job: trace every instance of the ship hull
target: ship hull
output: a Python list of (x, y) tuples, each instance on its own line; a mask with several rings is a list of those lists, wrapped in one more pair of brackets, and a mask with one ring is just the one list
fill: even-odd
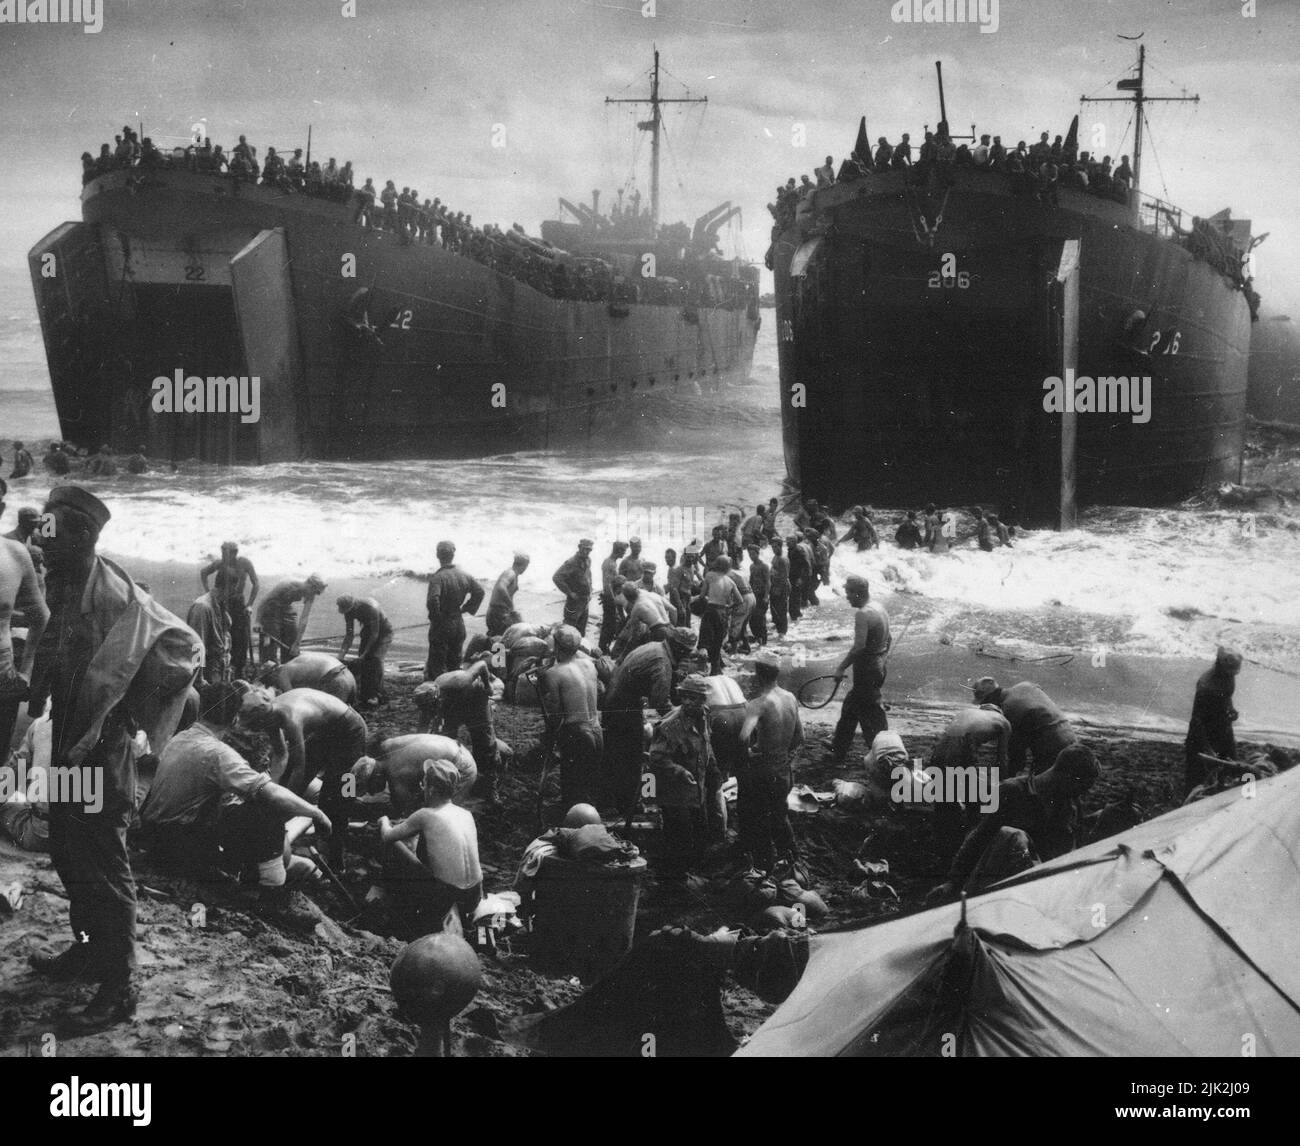
[[(952, 186), (916, 188), (905, 173), (890, 173), (821, 193), (813, 215), (775, 238), (774, 251), (786, 461), (790, 479), (803, 493), (838, 507), (866, 501), (988, 503), (1028, 522), (1058, 519), (1063, 487), (1077, 503), (1160, 504), (1207, 483), (1240, 477), (1250, 320), (1246, 299), (1221, 274), (1139, 220), (1126, 206), (1063, 189), (1056, 207), (1011, 195), (1001, 174), (958, 169)], [(1116, 407), (1114, 385), (1109, 410), (1074, 411), (1068, 421), (1045, 407), (1045, 382), (1070, 367), (1077, 378), (1138, 379), (1150, 397), (1147, 411)], [(1068, 262), (1077, 300), (1067, 317), (1063, 300)]]
[(1300, 424), (1300, 336), (1288, 315), (1265, 315), (1253, 328), (1248, 376), (1248, 413), (1258, 420)]
[[(100, 176), (83, 193), (83, 223), (60, 226), (31, 251), (30, 261), (62, 432), (67, 440), (170, 457), (232, 462), (387, 456), (463, 457), (532, 449), (608, 449), (663, 442), (679, 425), (706, 422), (749, 377), (758, 320), (757, 306), (695, 307), (560, 300), (465, 256), (358, 226), (345, 205), (283, 194), (218, 175), (133, 169)], [(229, 411), (158, 410), (154, 380), (182, 377), (258, 377), (261, 403), (256, 422)]]

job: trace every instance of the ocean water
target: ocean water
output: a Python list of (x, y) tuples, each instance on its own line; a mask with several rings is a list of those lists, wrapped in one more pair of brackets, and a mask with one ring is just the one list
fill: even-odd
[[(5, 444), (5, 461), (11, 464), (13, 455), (8, 442), (15, 438), (26, 441), (47, 439), (58, 435), (58, 423), (50, 387), (40, 326), (30, 286), (26, 283), (0, 282), (0, 438)], [(10, 467), (6, 465), (3, 472), (6, 478)]]
[[(495, 576), (520, 548), (534, 558), (527, 582), (541, 588), (581, 535), (593, 537), (599, 560), (615, 537), (639, 531), (651, 558), (696, 536), (703, 542), (718, 515), (781, 495), (783, 476), (774, 314), (764, 310), (751, 383), (740, 393), (734, 417), (684, 430), (661, 450), (576, 457), (543, 451), (456, 462), (297, 463), (235, 469), (187, 464), (179, 472), (85, 480), (115, 511), (103, 537), (104, 547), (119, 556), (195, 563), (215, 554), (223, 539), (236, 539), (266, 577), (317, 572), (332, 578), (397, 578), (436, 567), (434, 545), (445, 536), (458, 542), (458, 561), (477, 576)], [(1078, 531), (1022, 533), (1013, 549), (984, 554), (969, 541), (942, 557), (892, 547), (894, 512), (875, 506), (885, 546), (861, 555), (842, 547), (835, 559), (837, 573), (863, 572), (896, 616), (942, 643), (1003, 649), (1028, 657), (1105, 650), (1150, 657), (1212, 657), (1216, 643), (1231, 643), (1258, 664), (1300, 676), (1300, 511), (1295, 505), (1255, 516), (1253, 534), (1233, 511), (1107, 507), (1086, 512)], [(30, 287), (19, 283), (0, 289), (0, 430), (7, 471), (12, 437), (41, 441), (58, 433)], [(1, 529), (11, 528), (18, 505), (38, 503), (50, 484), (42, 471), (13, 488)], [(814, 614), (805, 631), (815, 637), (820, 623)]]

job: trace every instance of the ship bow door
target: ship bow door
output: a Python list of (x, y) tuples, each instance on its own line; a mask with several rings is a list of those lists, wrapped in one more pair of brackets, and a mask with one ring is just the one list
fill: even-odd
[(290, 273), (290, 260), (283, 228), (263, 230), (232, 258), (230, 265), (236, 316), (245, 364), (251, 383), (255, 378), (260, 398), (257, 422), (250, 428), (257, 462), (297, 459), (301, 454), (299, 403), (302, 374), (296, 311)]
[(815, 237), (802, 242), (792, 256), (787, 273), (789, 303), (779, 331), (782, 375), (803, 387), (796, 400), (787, 395), (782, 400), (783, 431), (787, 473), (791, 481), (807, 496), (813, 491), (824, 498), (827, 491), (826, 457), (818, 451), (817, 444), (825, 441), (825, 420), (830, 411), (827, 399), (824, 318), (820, 279), (822, 262), (818, 257), (824, 242), (823, 237)]
[[(1063, 412), (1044, 412), (1048, 430), (1043, 439), (1045, 451), (1042, 461), (1042, 479), (1032, 491), (1027, 491), (1024, 502), (1027, 520), (1062, 529), (1074, 528), (1076, 521), (1077, 416), (1070, 401)], [(1053, 377), (1070, 382), (1078, 371), (1080, 285), (1080, 242), (1076, 239), (1066, 239), (1059, 242), (1059, 248), (1047, 251), (1051, 273), (1047, 288), (1047, 340), (1048, 362)]]
[(112, 429), (125, 385), (125, 365), (115, 347), (113, 332), (118, 326), (98, 229), (83, 223), (68, 222), (48, 234), (29, 252), (29, 262), (61, 433), (64, 439), (93, 449), (116, 437)]

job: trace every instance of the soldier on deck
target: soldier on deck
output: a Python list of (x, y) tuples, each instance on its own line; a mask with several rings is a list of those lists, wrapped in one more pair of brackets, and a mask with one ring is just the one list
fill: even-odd
[(354, 221), (369, 229), (374, 226), (374, 214), (376, 194), (372, 179), (368, 177), (365, 181), (362, 188), (355, 192), (355, 200)]
[(389, 231), (396, 230), (398, 222), (398, 213), (397, 204), (398, 194), (393, 181), (389, 179), (380, 195), (380, 199), (383, 209), (383, 229)]

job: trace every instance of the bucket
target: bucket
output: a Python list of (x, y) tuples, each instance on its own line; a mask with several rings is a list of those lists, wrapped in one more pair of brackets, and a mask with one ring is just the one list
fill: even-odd
[(538, 969), (549, 975), (579, 977), (585, 985), (600, 977), (631, 949), (640, 891), (640, 878), (647, 865), (642, 856), (626, 863), (600, 865), (578, 862), (551, 855), (543, 860), (534, 881), (532, 955)]

